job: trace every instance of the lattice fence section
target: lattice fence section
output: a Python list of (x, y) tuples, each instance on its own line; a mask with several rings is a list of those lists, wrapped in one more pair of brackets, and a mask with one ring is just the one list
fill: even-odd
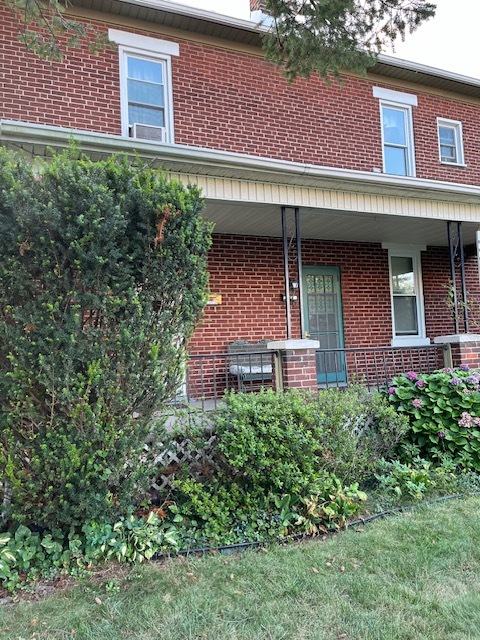
[[(216, 435), (212, 433), (202, 444), (202, 448), (198, 448), (198, 442), (187, 437), (177, 441), (173, 441), (168, 444), (164, 450), (155, 457), (155, 463), (159, 472), (151, 486), (155, 491), (162, 492), (170, 490), (174, 479), (181, 469), (188, 466), (190, 475), (197, 479), (204, 478), (212, 473), (212, 471), (218, 471), (220, 467), (216, 450), (218, 439)], [(161, 444), (157, 448), (162, 449)]]

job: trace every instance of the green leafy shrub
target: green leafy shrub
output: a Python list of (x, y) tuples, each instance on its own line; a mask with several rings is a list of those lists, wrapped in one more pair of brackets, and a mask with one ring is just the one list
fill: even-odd
[(21, 525), (0, 535), (0, 582), (3, 587), (13, 591), (39, 578), (50, 576), (58, 572), (75, 573), (93, 565), (108, 561), (113, 558), (122, 563), (139, 563), (159, 552), (173, 553), (178, 550), (178, 539), (176, 529), (172, 523), (159, 518), (153, 511), (144, 519), (131, 514), (112, 524), (101, 522), (86, 523), (79, 532), (73, 529), (66, 533), (59, 530), (41, 534)]
[(408, 420), (404, 415), (397, 413), (380, 393), (372, 392), (358, 384), (342, 389), (331, 389), (319, 391), (318, 398), (319, 421), (323, 428), (320, 443), (322, 454), (321, 467), (341, 478), (343, 483), (363, 482), (374, 475), (377, 459), (391, 457), (408, 429)]
[(387, 392), (390, 404), (398, 411), (409, 417), (410, 427), (404, 440), (416, 446), (421, 456), (431, 460), (438, 460), (448, 456), (461, 468), (480, 470), (480, 372), (470, 371), (467, 366), (455, 369), (443, 369), (427, 375), (419, 375), (412, 371), (394, 378)]
[(84, 525), (82, 529), (84, 536), (84, 562), (96, 562), (105, 561), (113, 558), (122, 563), (139, 563), (152, 558), (154, 554), (164, 550), (174, 551), (178, 550), (178, 541), (175, 528), (171, 523), (161, 520), (154, 512), (150, 512), (147, 518), (138, 518), (131, 514), (122, 518), (113, 525), (95, 522)]
[(4, 480), (5, 502), (11, 501), (8, 517), (17, 522), (46, 528), (78, 526), (91, 520), (111, 520), (124, 513), (145, 487), (150, 473), (143, 447), (150, 431), (152, 410), (173, 396), (183, 375), (186, 345), (205, 303), (207, 251), (210, 245), (210, 226), (198, 216), (203, 205), (197, 188), (167, 180), (162, 173), (130, 165), (124, 157), (94, 163), (71, 150), (34, 169), (12, 153), (0, 149), (0, 477)]
[(359, 489), (358, 483), (354, 483), (349, 486), (343, 486), (340, 480), (333, 474), (325, 474), (320, 487), (301, 498), (296, 509), (297, 517), (295, 523), (295, 530), (299, 529), (308, 533), (315, 533), (345, 526), (350, 520), (360, 512), (362, 503), (367, 499), (367, 495)]
[(224, 397), (225, 402), (213, 419), (213, 428), (218, 438), (218, 450), (222, 455), (232, 477), (250, 490), (259, 488), (264, 493), (299, 493), (317, 479), (320, 470), (321, 442), (323, 427), (317, 403), (317, 394), (310, 392), (275, 392), (271, 390), (263, 390), (257, 394), (243, 394), (231, 392)]

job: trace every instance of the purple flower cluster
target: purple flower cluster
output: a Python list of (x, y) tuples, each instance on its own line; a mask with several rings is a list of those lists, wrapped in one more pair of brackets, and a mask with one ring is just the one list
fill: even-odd
[(423, 401), (419, 398), (414, 398), (412, 402), (413, 407), (418, 408), (418, 409), (423, 407)]
[(440, 438), (444, 438), (446, 434), (445, 433), (444, 431), (441, 431), (437, 433), (438, 437)]
[(461, 417), (458, 422), (458, 425), (467, 428), (469, 428), (473, 426), (480, 426), (480, 418), (478, 417), (474, 417), (470, 414), (467, 412), (462, 412)]
[(418, 379), (418, 375), (413, 371), (409, 371), (405, 374), (407, 378), (408, 379), (412, 381), (416, 381)]
[(478, 385), (479, 381), (480, 383), (480, 378), (478, 373), (474, 372), (465, 379), (466, 383), (474, 385)]
[(420, 379), (415, 382), (417, 383), (415, 383), (418, 388), (422, 388), (425, 387), (426, 384), (424, 380)]
[(393, 395), (397, 392), (396, 391), (395, 387), (389, 387), (388, 392), (389, 395)]
[(460, 378), (456, 377), (452, 377), (450, 381), (450, 384), (453, 386), (458, 386), (462, 384), (462, 380)]
[(461, 364), (458, 368), (463, 371), (469, 371), (470, 369), (470, 367), (466, 364)]

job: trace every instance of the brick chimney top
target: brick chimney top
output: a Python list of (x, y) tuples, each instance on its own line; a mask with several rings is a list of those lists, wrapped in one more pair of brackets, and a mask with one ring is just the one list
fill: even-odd
[(259, 10), (260, 12), (263, 8), (266, 0), (250, 0), (250, 10), (253, 12)]

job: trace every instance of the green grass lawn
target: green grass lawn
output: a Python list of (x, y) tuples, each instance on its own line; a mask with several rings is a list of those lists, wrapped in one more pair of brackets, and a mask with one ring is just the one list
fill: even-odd
[(149, 640), (308, 640), (312, 639), (385, 640), (466, 640), (480, 637), (480, 497), (439, 503), (366, 525), (357, 532), (352, 530), (329, 538), (231, 556), (220, 555), (148, 565), (128, 571), (112, 569), (38, 602), (5, 606), (0, 612), (0, 639), (5, 640), (35, 639), (118, 640), (122, 639)]

